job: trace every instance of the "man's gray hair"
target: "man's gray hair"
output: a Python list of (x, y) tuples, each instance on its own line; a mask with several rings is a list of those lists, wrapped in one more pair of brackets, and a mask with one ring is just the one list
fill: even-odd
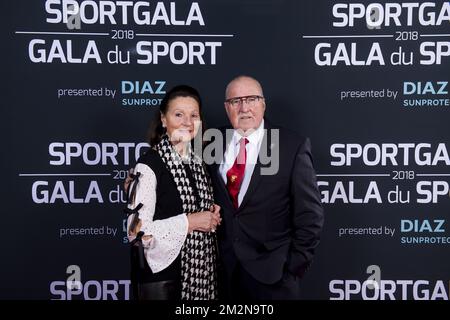
[(256, 83), (260, 90), (262, 96), (264, 96), (262, 87), (259, 81), (257, 80), (253, 77), (245, 75), (240, 75), (234, 78), (227, 84), (225, 92), (225, 99), (227, 99), (230, 86), (238, 81), (246, 79), (246, 80), (250, 80)]

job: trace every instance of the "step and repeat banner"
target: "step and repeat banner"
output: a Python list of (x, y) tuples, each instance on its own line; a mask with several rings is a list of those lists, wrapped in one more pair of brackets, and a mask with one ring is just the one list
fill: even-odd
[[(223, 103), (225, 86), (230, 79), (240, 74), (251, 75), (262, 82), (267, 104), (266, 117), (311, 139), (319, 187), (326, 216), (322, 239), (313, 264), (302, 281), (303, 299), (426, 300), (448, 300), (450, 292), (449, 116), (450, 112), (450, 3), (446, 1), (397, 1), (391, 2), (351, 1), (242, 0), (188, 1), (20, 0), (2, 3), (2, 127), (3, 219), (0, 299), (108, 300), (130, 298), (128, 243), (125, 228), (123, 180), (127, 171), (147, 148), (146, 137), (148, 127), (166, 91), (176, 84), (188, 84), (198, 88), (204, 99), (204, 112), (207, 128), (227, 124)], [(80, 281), (73, 287), (65, 285), (72, 280)]]

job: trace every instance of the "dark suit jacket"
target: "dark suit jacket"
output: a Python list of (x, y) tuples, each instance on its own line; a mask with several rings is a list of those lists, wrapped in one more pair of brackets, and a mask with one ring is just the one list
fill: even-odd
[[(319, 241), (324, 218), (313, 165), (309, 139), (300, 136), (289, 130), (273, 126), (265, 119), (265, 133), (259, 156), (247, 191), (239, 208), (235, 210), (219, 170), (220, 164), (214, 164), (209, 167), (215, 194), (215, 201), (221, 206), (222, 224), (218, 229), (220, 256), (226, 278), (230, 279), (237, 262), (260, 283), (273, 284), (281, 279), (285, 270), (300, 276), (310, 264)], [(279, 147), (279, 169), (275, 175), (261, 175), (261, 168), (270, 166), (261, 163), (262, 152), (273, 156)], [(270, 129), (279, 129), (279, 144), (271, 138)]]

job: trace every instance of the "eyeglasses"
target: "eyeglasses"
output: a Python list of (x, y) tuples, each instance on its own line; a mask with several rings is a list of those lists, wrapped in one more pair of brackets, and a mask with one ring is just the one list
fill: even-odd
[(244, 103), (247, 103), (250, 107), (254, 107), (260, 100), (264, 100), (264, 97), (257, 95), (249, 95), (251, 96), (236, 97), (225, 100), (225, 102), (229, 104), (233, 107), (237, 107)]

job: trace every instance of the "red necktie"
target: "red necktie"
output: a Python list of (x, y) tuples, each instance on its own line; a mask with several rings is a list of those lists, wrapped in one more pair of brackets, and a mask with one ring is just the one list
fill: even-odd
[(233, 165), (227, 172), (226, 177), (227, 175), (227, 188), (231, 198), (234, 206), (237, 210), (238, 206), (238, 196), (242, 182), (244, 177), (246, 161), (246, 145), (248, 142), (247, 138), (241, 138), (240, 143), (240, 147), (239, 152)]

